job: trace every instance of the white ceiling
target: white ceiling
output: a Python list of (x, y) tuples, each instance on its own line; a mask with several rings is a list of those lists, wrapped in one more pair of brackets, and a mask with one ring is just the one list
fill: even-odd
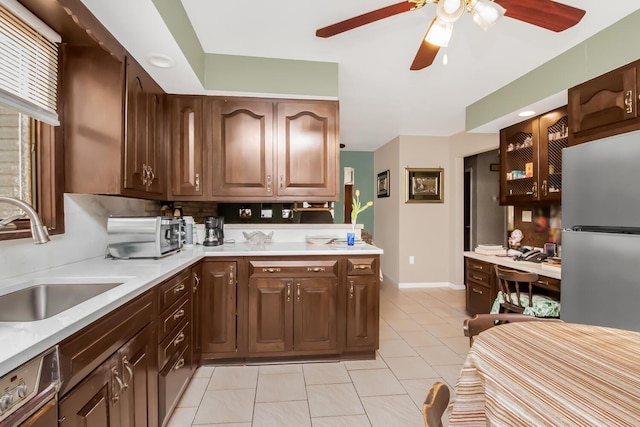
[[(399, 135), (449, 136), (464, 130), (465, 107), (498, 89), (636, 10), (640, 9), (640, 2), (625, 0), (565, 0), (561, 2), (587, 10), (586, 15), (578, 25), (561, 33), (555, 33), (505, 17), (486, 33), (478, 29), (467, 13), (455, 24), (453, 36), (447, 49), (449, 65), (442, 65), (442, 49), (432, 66), (420, 71), (408, 70), (421, 40), (435, 13), (435, 5), (428, 5), (419, 10), (400, 14), (327, 39), (315, 38), (316, 29), (392, 4), (398, 0), (327, 0), (312, 2), (307, 0), (240, 1), (236, 0), (182, 0), (205, 52), (212, 53), (333, 62), (339, 63), (340, 134), (347, 150), (373, 151)], [(168, 93), (216, 94), (203, 88), (150, 0), (82, 0)], [(175, 68), (162, 69), (149, 65), (146, 59), (157, 52), (175, 59)], [(481, 127), (483, 132), (495, 132), (505, 124), (506, 119)], [(553, 99), (548, 109), (558, 106), (566, 99), (561, 93)]]

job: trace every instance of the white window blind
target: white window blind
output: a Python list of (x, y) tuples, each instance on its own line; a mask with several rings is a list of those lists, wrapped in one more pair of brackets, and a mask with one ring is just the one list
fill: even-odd
[(56, 106), (58, 71), (58, 44), (61, 40), (59, 36), (15, 0), (0, 0), (0, 102), (11, 106), (24, 113), (54, 126), (59, 124)]

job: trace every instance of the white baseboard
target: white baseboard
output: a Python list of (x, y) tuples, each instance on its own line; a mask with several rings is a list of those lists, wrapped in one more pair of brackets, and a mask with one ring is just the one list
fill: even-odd
[(461, 290), (465, 289), (465, 285), (458, 285), (448, 282), (411, 282), (407, 283), (400, 283), (397, 288), (403, 289), (426, 288), (450, 288), (456, 290)]

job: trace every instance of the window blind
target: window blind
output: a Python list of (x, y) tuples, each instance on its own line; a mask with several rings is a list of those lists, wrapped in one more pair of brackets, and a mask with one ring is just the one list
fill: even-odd
[(59, 125), (56, 107), (58, 75), (58, 44), (61, 40), (59, 36), (15, 0), (0, 0), (0, 102), (9, 105), (34, 118), (53, 125)]

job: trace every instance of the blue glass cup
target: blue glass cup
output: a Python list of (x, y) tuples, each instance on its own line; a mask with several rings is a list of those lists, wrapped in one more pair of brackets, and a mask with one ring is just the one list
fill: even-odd
[(347, 235), (347, 245), (349, 246), (353, 246), (355, 242), (355, 233), (351, 232), (348, 232)]

